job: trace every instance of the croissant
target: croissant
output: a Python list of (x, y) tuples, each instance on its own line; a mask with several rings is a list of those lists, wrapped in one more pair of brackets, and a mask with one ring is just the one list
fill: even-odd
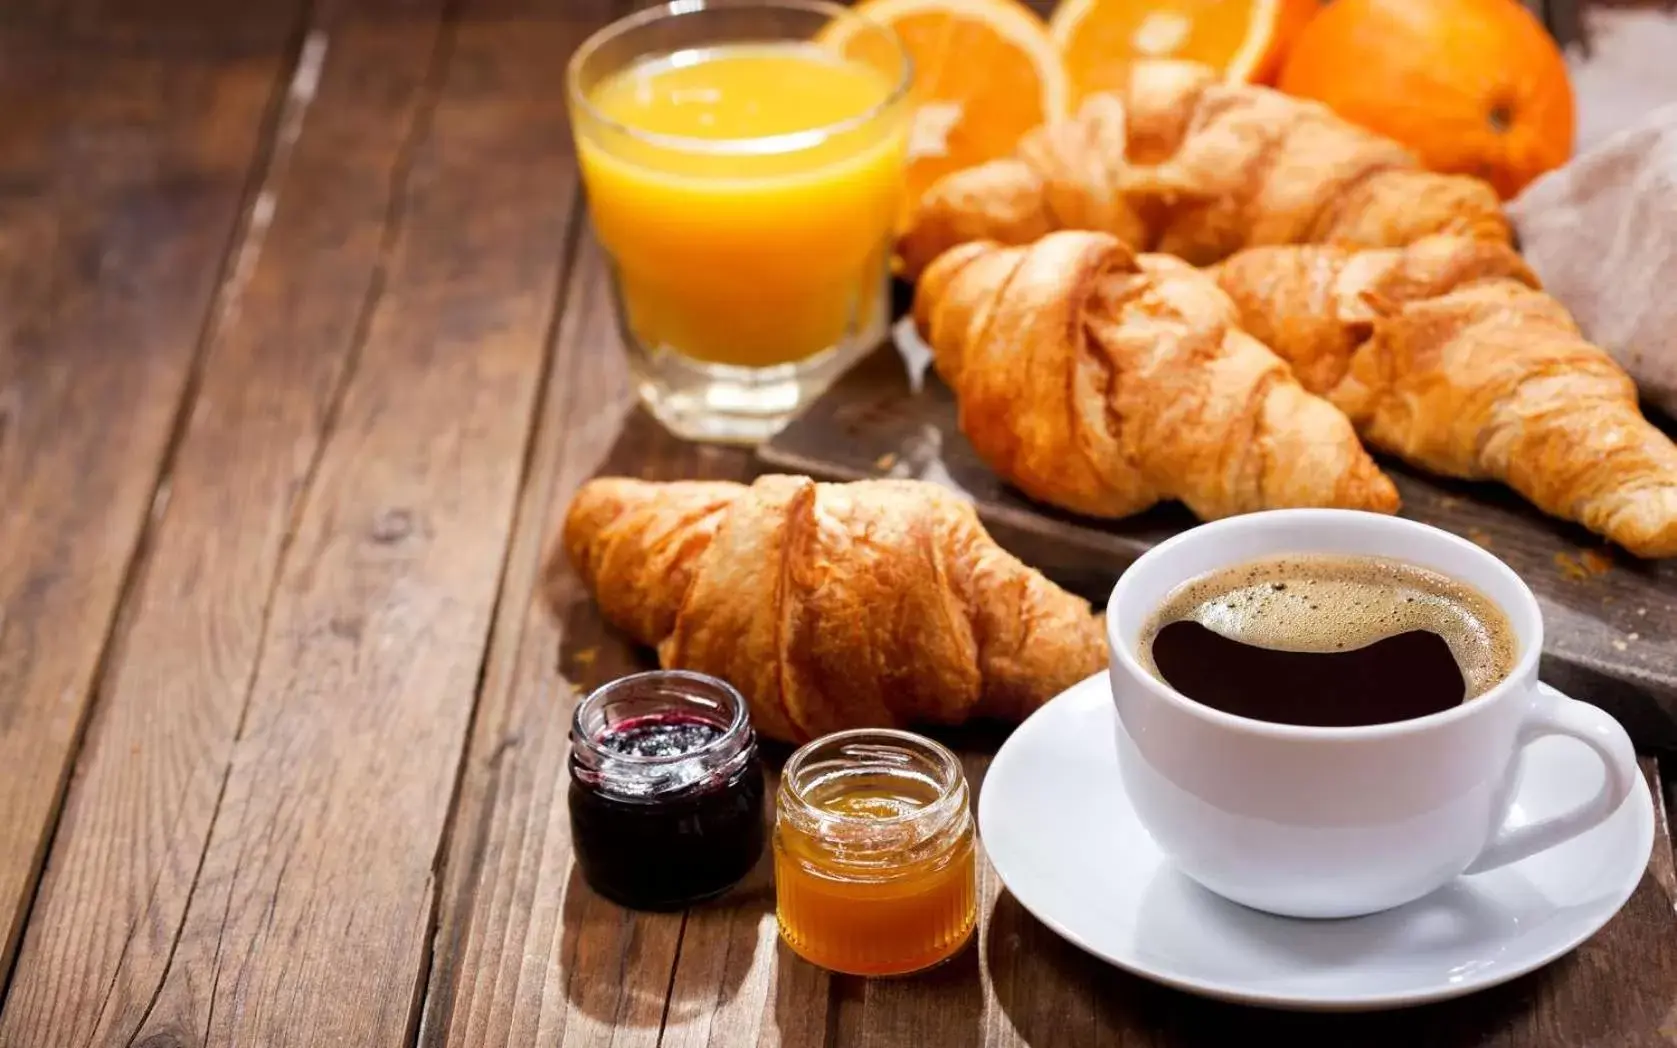
[(1351, 246), (1401, 246), (1427, 234), (1450, 233), (1508, 241), (1511, 235), (1495, 189), (1478, 178), (1422, 171), (1416, 158), (1395, 142), (1346, 122), (1321, 105), (1259, 86), (1222, 82), (1209, 68), (1193, 62), (1137, 62), (1122, 94), (1092, 94), (1074, 116), (1039, 127), (1022, 138), (1014, 156), (952, 173), (930, 186), (920, 199), (898, 244), (899, 264), (911, 279), (947, 248), (976, 238), (1023, 245), (1055, 229), (1078, 228), (1111, 233), (1137, 249), (1176, 255), (1196, 264), (1210, 264), (1245, 246), (1299, 243), (1340, 243)]
[(1235, 255), (1216, 269), (1219, 282), (1236, 304), (1243, 326), (1287, 359), (1302, 382), (1343, 409), (1369, 444), (1431, 471), (1455, 477), (1504, 481), (1548, 514), (1578, 522), (1642, 557), (1677, 555), (1677, 446), (1639, 413), (1635, 384), (1605, 351), (1585, 340), (1564, 308), (1543, 291), (1523, 260), (1506, 244), (1435, 236), (1401, 249), (1356, 251), (1326, 246), (1253, 248)]
[(657, 651), (663, 666), (704, 672), (732, 682), (747, 698), (756, 728), (767, 737), (796, 743), (847, 727), (958, 723), (972, 716), (1016, 721), (1107, 663), (1103, 623), (1084, 601), (1058, 588), (994, 544), (965, 500), (933, 483), (907, 480), (818, 483), (803, 477), (767, 475), (750, 484), (598, 478), (582, 487), (569, 508), (560, 544), (548, 553), (544, 586), (550, 605), (556, 604), (565, 561), (574, 566), (607, 620)]
[(933, 350), (936, 369), (957, 395), (960, 428), (987, 465), (1032, 498), (1078, 512), (1107, 518), (1131, 515), (1167, 498), (1179, 499), (1203, 520), (1275, 507), (1324, 506), (1396, 512), (1398, 492), (1367, 455), (1345, 415), (1298, 384), (1284, 362), (1235, 325), (1233, 306), (1211, 278), (1178, 259), (1157, 255), (1137, 256), (1110, 234), (1063, 230), (1022, 248), (971, 241), (944, 254), (922, 277), (913, 306), (917, 327)]

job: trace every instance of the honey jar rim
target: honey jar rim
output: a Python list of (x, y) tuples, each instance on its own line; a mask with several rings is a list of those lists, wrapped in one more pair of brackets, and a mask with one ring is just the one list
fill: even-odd
[[(966, 805), (970, 789), (959, 757), (946, 746), (936, 740), (916, 733), (894, 728), (854, 728), (831, 733), (807, 742), (788, 758), (782, 769), (780, 791), (804, 813), (815, 814), (823, 823), (882, 829), (923, 821), (937, 821), (953, 807)], [(813, 755), (828, 749), (842, 751), (843, 747), (860, 742), (885, 742), (909, 750), (922, 750), (946, 773), (946, 781), (939, 781), (939, 796), (924, 807), (888, 816), (864, 815), (822, 808), (808, 797), (799, 775)]]

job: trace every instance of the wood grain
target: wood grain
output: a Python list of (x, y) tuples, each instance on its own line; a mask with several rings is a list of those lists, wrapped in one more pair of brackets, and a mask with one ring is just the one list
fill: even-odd
[[(903, 1045), (1005, 1044), (997, 1014), (997, 1000), (988, 971), (989, 951), (985, 946), (985, 927), (1002, 885), (986, 858), (978, 864), (979, 927), (967, 948), (941, 966), (908, 979), (863, 981), (860, 993), (839, 999), (837, 1029), (847, 1032), (839, 1044), (881, 1048)], [(972, 790), (971, 801), (975, 818), (983, 777), (1002, 735), (992, 730), (973, 728), (938, 733), (939, 737), (959, 753)]]
[(168, 502), (157, 524), (100, 706), (92, 720), (0, 1024), (0, 1044), (29, 1044), (29, 1033), (50, 1030), (66, 1044), (126, 1044), (144, 1021), (174, 949), (226, 779), (290, 525), (335, 411), (381, 270), (393, 183), (399, 183), (438, 35), (441, 10), (408, 3), (397, 18), (365, 2), (356, 10), (324, 14), (311, 25), (291, 80), (256, 206), (266, 220), (251, 224), (227, 271), (193, 409), (168, 480)]
[(153, 504), (153, 496), (251, 170), (258, 164), (269, 105), (279, 90), (295, 12), (288, 3), (200, 11), (184, 25), (176, 4), (159, 0), (122, 6), (86, 4), (73, 21), (62, 10), (13, 8), (0, 28), (0, 138), (0, 489), (6, 505), (0, 532), (0, 803), (0, 976), (10, 968), (127, 573)]
[[(740, 987), (766, 988), (769, 968), (754, 950), (767, 868), (759, 871), (758, 888), (711, 912), (689, 942), (681, 914), (638, 914), (620, 908), (593, 894), (573, 868), (565, 803), (567, 738), (571, 705), (593, 685), (652, 664), (603, 625), (577, 580), (568, 577), (551, 608), (539, 592), (541, 560), (575, 489), (598, 470), (654, 476), (697, 475), (741, 478), (750, 464), (741, 452), (685, 445), (630, 406), (625, 364), (613, 325), (603, 260), (592, 238), (584, 238), (565, 298), (567, 304), (504, 584), (446, 869), (437, 953), (420, 1041), (424, 1045), (652, 1045), (695, 1022), (728, 1024), (741, 1007)], [(692, 949), (722, 961), (710, 974), (732, 989), (671, 979), (677, 956)], [(740, 905), (751, 946), (729, 953)]]
[[(546, 599), (539, 591), (541, 563), (576, 487), (597, 472), (658, 478), (748, 479), (752, 461), (742, 450), (683, 443), (630, 404), (625, 364), (610, 312), (605, 269), (597, 244), (586, 237), (579, 250), (503, 590), (446, 871), (436, 959), (420, 1039), (421, 1045), (747, 1045), (818, 1046), (828, 1043), (828, 975), (794, 958), (778, 943), (767, 857), (735, 893), (684, 915), (634, 913), (603, 900), (583, 882), (572, 863), (565, 799), (568, 716), (576, 699), (604, 681), (656, 664), (601, 621), (580, 581), (568, 574)], [(770, 789), (784, 749), (769, 747)]]
[[(627, 408), (625, 370), (612, 331), (603, 263), (591, 240), (582, 248), (562, 297), (565, 309), (507, 567), (445, 870), (436, 954), (419, 1042), (424, 1045), (546, 1045), (611, 1042), (613, 1027), (622, 1026), (624, 1044), (655, 1043), (681, 922), (680, 914), (640, 917), (599, 900), (573, 875), (565, 801), (568, 715), (575, 691), (557, 674), (559, 646), (569, 631), (535, 597), (552, 519), (610, 446)], [(624, 673), (635, 654), (621, 647), (593, 666), (599, 648), (589, 646), (589, 671)]]
[[(1532, 587), (1544, 611), (1546, 630), (1542, 675), (1552, 684), (1608, 708), (1622, 721), (1640, 746), (1677, 747), (1677, 561), (1643, 562), (1605, 546), (1578, 527), (1545, 517), (1500, 485), (1445, 481), (1383, 459), (1381, 464), (1398, 484), (1404, 503), (1402, 514), (1468, 537), (1505, 560)], [(1125, 520), (1104, 522), (1072, 516), (1029, 501), (999, 479), (978, 458), (957, 428), (953, 396), (941, 382), (887, 345), (862, 362), (759, 453), (765, 467), (841, 480), (881, 475), (914, 476), (945, 484), (970, 495), (994, 537), (1029, 563), (1102, 605), (1119, 573), (1148, 547), (1196, 523), (1183, 507), (1170, 503)]]
[(268, 615), (250, 698), (180, 938), (137, 1044), (385, 1045), (410, 1043), (424, 982), (433, 917), (433, 872), (441, 852), (554, 312), (554, 293), (573, 215), (562, 95), (550, 89), (552, 34), (501, 11), (468, 10), (444, 28), (444, 72), (397, 191), (386, 273), (379, 282), (342, 400), (300, 507)]
[[(726, 1048), (737, 1044), (779, 1048), (818, 1048), (828, 1042), (832, 984), (843, 980), (799, 959), (780, 941), (774, 911), (772, 864), (767, 856), (752, 876), (729, 896), (688, 913), (672, 982), (670, 1007), (661, 1045), (667, 1048)], [(778, 787), (778, 776), (770, 775), (770, 789)]]

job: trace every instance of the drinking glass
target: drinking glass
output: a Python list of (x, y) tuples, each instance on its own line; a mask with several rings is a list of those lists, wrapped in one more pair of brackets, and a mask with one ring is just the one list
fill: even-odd
[(573, 56), (568, 67), (568, 100), (590, 215), (609, 262), (614, 306), (639, 397), (668, 430), (690, 439), (753, 443), (772, 435), (885, 332), (888, 323), (890, 246), (902, 190), (909, 120), (907, 55), (893, 33), (838, 5), (820, 0), (680, 0), (627, 17), (595, 33)]

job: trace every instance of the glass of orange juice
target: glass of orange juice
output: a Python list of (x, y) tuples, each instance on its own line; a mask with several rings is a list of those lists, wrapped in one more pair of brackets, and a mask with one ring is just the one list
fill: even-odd
[(825, 0), (678, 0), (622, 19), (598, 32), (579, 48), (568, 67), (568, 98), (590, 216), (610, 264), (619, 322), (640, 399), (669, 430), (690, 439), (753, 443), (771, 435), (884, 333), (888, 319), (891, 240), (902, 188), (909, 120), (907, 56), (892, 32)]

